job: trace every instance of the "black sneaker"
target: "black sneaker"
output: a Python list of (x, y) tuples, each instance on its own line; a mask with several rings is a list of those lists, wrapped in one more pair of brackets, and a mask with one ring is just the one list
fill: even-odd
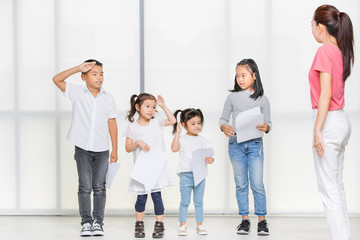
[(258, 222), (258, 226), (257, 233), (259, 235), (268, 235), (270, 234), (269, 231), (267, 223), (267, 221), (265, 220)]
[(104, 231), (102, 226), (103, 224), (95, 219), (92, 224), (91, 231), (92, 229), (93, 236), (104, 236)]
[(250, 233), (251, 229), (251, 225), (250, 220), (242, 220), (241, 225), (240, 223), (237, 227), (237, 234), (239, 234), (246, 235)]
[(93, 235), (91, 228), (91, 224), (89, 223), (85, 223), (82, 225), (82, 229), (80, 233), (80, 236), (84, 237), (88, 237)]

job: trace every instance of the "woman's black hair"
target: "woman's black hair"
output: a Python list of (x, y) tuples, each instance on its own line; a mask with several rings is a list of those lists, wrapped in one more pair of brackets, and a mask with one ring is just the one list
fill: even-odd
[[(254, 92), (250, 97), (255, 100), (259, 97), (262, 96), (263, 96), (264, 92), (260, 76), (259, 70), (257, 65), (253, 59), (244, 59), (237, 63), (236, 68), (239, 66), (246, 66), (250, 73), (255, 73), (255, 81), (253, 86)], [(231, 92), (236, 92), (243, 91), (239, 85), (235, 75), (235, 80), (234, 89), (232, 90), (228, 90)]]
[(354, 63), (354, 52), (353, 47), (354, 43), (353, 34), (353, 28), (351, 20), (349, 16), (345, 12), (341, 12), (335, 7), (331, 5), (320, 5), (316, 10), (313, 18), (318, 26), (319, 23), (324, 25), (330, 35), (336, 38), (337, 42), (342, 54), (343, 62), (343, 82), (350, 76), (351, 72), (351, 68)]
[(144, 101), (150, 99), (155, 101), (156, 103), (156, 98), (151, 94), (146, 93), (142, 93), (138, 95), (135, 94), (131, 96), (130, 102), (130, 106), (131, 106), (130, 110), (129, 110), (126, 118), (131, 122), (134, 122), (134, 116), (137, 111), (136, 108), (136, 104), (138, 104), (140, 108)]
[[(189, 120), (196, 116), (197, 116), (200, 118), (201, 124), (202, 126), (204, 122), (204, 118), (202, 113), (200, 109), (188, 108), (184, 110), (176, 110), (174, 114), (174, 115), (177, 120), (177, 117), (178, 113), (182, 113), (180, 115), (180, 123), (184, 123), (186, 125)], [(173, 134), (175, 134), (177, 129), (177, 121), (173, 126)]]

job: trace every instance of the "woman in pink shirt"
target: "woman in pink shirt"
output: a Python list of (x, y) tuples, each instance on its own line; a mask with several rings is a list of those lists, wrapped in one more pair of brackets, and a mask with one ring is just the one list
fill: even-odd
[(316, 9), (312, 22), (312, 33), (317, 42), (324, 44), (318, 49), (309, 72), (309, 78), (314, 127), (313, 154), (319, 191), (324, 204), (325, 212), (332, 240), (348, 240), (350, 237), (349, 221), (347, 211), (346, 202), (342, 179), (343, 173), (344, 151), (351, 134), (351, 126), (348, 118), (343, 109), (345, 104), (344, 99), (344, 92), (345, 82), (351, 72), (351, 67), (354, 61), (353, 42), (353, 30), (351, 21), (349, 17), (346, 13), (338, 11), (334, 6), (328, 5), (322, 5)]

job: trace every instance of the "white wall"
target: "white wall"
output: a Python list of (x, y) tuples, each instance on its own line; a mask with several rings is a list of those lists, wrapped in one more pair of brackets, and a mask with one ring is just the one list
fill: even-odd
[[(215, 163), (209, 167), (205, 197), (205, 212), (237, 213), (233, 175), (227, 153), (227, 138), (219, 131), (218, 122), (226, 96), (233, 85), (236, 63), (245, 58), (253, 58), (259, 66), (265, 92), (271, 102), (273, 129), (265, 138), (265, 183), (267, 192), (269, 213), (322, 213), (322, 205), (317, 190), (311, 150), (312, 126), (310, 98), (307, 74), (318, 45), (312, 36), (310, 24), (314, 10), (325, 1), (258, 0), (254, 1), (226, 0), (180, 0), (145, 0), (145, 91), (163, 95), (169, 108), (174, 111), (180, 108), (195, 107), (204, 110), (205, 124), (202, 134), (212, 142), (215, 149)], [(0, 144), (2, 152), (0, 174), (0, 183), (4, 194), (0, 201), (0, 214), (28, 214), (77, 213), (77, 173), (73, 157), (74, 147), (65, 139), (71, 120), (71, 103), (56, 90), (51, 78), (58, 72), (74, 66), (89, 58), (95, 58), (104, 63), (105, 79), (104, 87), (115, 96), (119, 113), (119, 161), (122, 165), (113, 185), (108, 192), (107, 213), (131, 213), (136, 199), (128, 191), (129, 173), (132, 167), (132, 154), (125, 153), (122, 131), (126, 125), (125, 114), (129, 107), (129, 99), (131, 95), (140, 91), (139, 2), (132, 0), (121, 1), (113, 0), (96, 1), (46, 0), (1, 0), (0, 5), (0, 25), (4, 32), (0, 46), (3, 56), (0, 60), (3, 92), (0, 96)], [(346, 84), (346, 109), (352, 121), (352, 136), (346, 151), (344, 178), (349, 211), (353, 213), (360, 213), (359, 169), (360, 115), (359, 82), (360, 70), (356, 65), (359, 55), (355, 49), (355, 67)], [(178, 187), (178, 179), (175, 175), (178, 155), (170, 152), (171, 131), (168, 127), (165, 134), (170, 163), (174, 172), (175, 186), (163, 191), (165, 205), (167, 212), (176, 212), (180, 199)], [(355, 45), (359, 40), (360, 2), (352, 0), (327, 1), (349, 14), (353, 22), (355, 33)], [(69, 78), (71, 82), (81, 84), (80, 75)], [(148, 212), (152, 212), (151, 200), (148, 205)]]

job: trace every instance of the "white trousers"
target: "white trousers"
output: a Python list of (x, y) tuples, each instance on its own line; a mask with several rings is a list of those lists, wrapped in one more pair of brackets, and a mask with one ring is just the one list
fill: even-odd
[[(351, 126), (347, 114), (342, 110), (329, 111), (326, 118), (322, 131), (322, 135), (324, 147), (324, 153), (322, 158), (319, 157), (315, 149), (313, 149), (313, 155), (318, 185), (318, 189), (323, 202), (327, 221), (329, 228), (332, 240), (348, 240), (350, 237), (350, 233), (349, 220), (343, 183), (343, 168), (345, 147), (347, 144), (351, 134)], [(317, 110), (313, 110), (313, 123), (315, 124), (317, 114)]]

